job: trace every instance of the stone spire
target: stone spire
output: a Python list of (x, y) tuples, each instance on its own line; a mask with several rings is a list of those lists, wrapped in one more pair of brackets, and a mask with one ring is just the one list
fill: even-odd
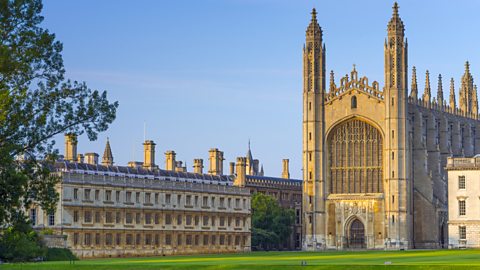
[(332, 93), (334, 92), (336, 87), (334, 79), (334, 72), (335, 71), (331, 70), (330, 75), (330, 79), (329, 92)]
[(416, 70), (415, 66), (413, 66), (412, 71), (412, 77), (411, 88), (411, 92), (410, 97), (414, 98), (416, 101), (418, 98), (418, 90), (417, 81)]
[(465, 72), (463, 76), (462, 76), (460, 89), (459, 94), (459, 107), (463, 112), (467, 113), (467, 114), (472, 112), (472, 101), (474, 89), (473, 88), (473, 78), (470, 72), (469, 67), (469, 63), (470, 62), (466, 61), (465, 66)]
[(323, 33), (321, 28), (318, 23), (317, 18), (317, 13), (315, 8), (313, 8), (311, 14), (312, 16), (311, 21), (307, 29), (307, 34), (310, 33), (314, 34), (315, 35), (319, 35), (321, 39), (321, 37)]
[(454, 80), (455, 79), (451, 78), (450, 83), (450, 90), (449, 103), (451, 108), (454, 109), (456, 108), (456, 100), (455, 95)]
[(442, 78), (441, 74), (439, 74), (438, 79), (437, 100), (437, 101), (440, 107), (443, 107), (444, 103), (444, 99), (442, 83)]
[(109, 141), (109, 139), (107, 136), (107, 140), (104, 152), (102, 159), (102, 165), (107, 166), (112, 166), (114, 162), (113, 161), (113, 156)]
[(388, 32), (390, 37), (390, 34), (399, 35), (403, 36), (404, 34), (404, 26), (403, 22), (400, 17), (398, 11), (399, 7), (397, 2), (395, 2), (393, 8), (393, 12), (392, 17), (389, 22), (388, 25)]
[(427, 69), (426, 73), (425, 88), (423, 96), (423, 101), (426, 102), (430, 102), (431, 100), (431, 92), (430, 83), (429, 72)]

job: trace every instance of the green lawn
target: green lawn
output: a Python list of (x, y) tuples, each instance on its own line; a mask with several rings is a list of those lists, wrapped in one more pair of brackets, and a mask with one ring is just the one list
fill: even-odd
[[(54, 262), (19, 264), (8, 264), (0, 265), (0, 269), (37, 269), (41, 270), (70, 269), (104, 270), (111, 269), (206, 269), (297, 269), (429, 269), (441, 270), (446, 269), (480, 269), (480, 250), (414, 250), (412, 251), (387, 251), (335, 252), (331, 251), (327, 252), (256, 252), (241, 254), (186, 256), (149, 257), (137, 258), (96, 259), (76, 261), (74, 265), (67, 262)], [(307, 262), (307, 267), (300, 266), (302, 260)], [(385, 261), (392, 264), (385, 265)]]

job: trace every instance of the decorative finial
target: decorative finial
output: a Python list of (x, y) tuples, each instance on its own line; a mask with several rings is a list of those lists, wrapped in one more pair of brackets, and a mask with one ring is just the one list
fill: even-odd
[(356, 64), (353, 64), (353, 71), (356, 71)]
[(394, 16), (398, 16), (398, 11), (399, 7), (397, 2), (394, 2), (393, 9), (393, 14)]
[(437, 101), (440, 106), (443, 106), (444, 104), (443, 90), (442, 81), (442, 77), (440, 73), (438, 77), (438, 82), (437, 97)]
[(455, 79), (451, 78), (450, 83), (450, 95), (449, 99), (450, 107), (453, 109), (457, 108), (456, 107), (455, 88), (454, 90), (454, 80)]
[(465, 69), (466, 73), (469, 73), (469, 65), (470, 67), (468, 59), (465, 64)]
[(413, 66), (412, 71), (412, 77), (411, 88), (411, 92), (410, 96), (416, 100), (418, 99), (418, 90), (417, 83), (416, 68), (417, 67)]
[(313, 21), (317, 21), (317, 13), (315, 8), (313, 8), (311, 13), (312, 17), (311, 21), (312, 20)]

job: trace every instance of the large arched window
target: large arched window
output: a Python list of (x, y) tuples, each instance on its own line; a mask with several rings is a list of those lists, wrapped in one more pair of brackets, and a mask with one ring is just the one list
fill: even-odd
[(330, 193), (379, 193), (383, 192), (382, 177), (383, 179), (382, 160), (382, 136), (379, 130), (366, 122), (356, 119), (340, 123), (331, 132), (328, 139), (330, 172)]

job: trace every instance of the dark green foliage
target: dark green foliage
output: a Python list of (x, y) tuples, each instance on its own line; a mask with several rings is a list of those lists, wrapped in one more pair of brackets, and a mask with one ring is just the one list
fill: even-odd
[(65, 261), (78, 260), (78, 259), (69, 249), (59, 248), (48, 248), (47, 251), (45, 258), (46, 261)]
[(261, 249), (266, 250), (279, 249), (284, 242), (288, 239), (292, 231), (292, 227), (294, 220), (294, 211), (291, 209), (285, 209), (281, 207), (276, 199), (270, 196), (259, 193), (255, 193), (252, 197), (252, 247), (255, 249)]
[(65, 72), (61, 55), (62, 44), (55, 39), (55, 35), (40, 26), (44, 18), (40, 14), (42, 7), (41, 0), (0, 0), (0, 226), (8, 226), (13, 224), (15, 215), (24, 215), (23, 209), (27, 209), (33, 201), (47, 211), (52, 211), (58, 199), (54, 186), (59, 180), (50, 174), (48, 163), (54, 161), (57, 153), (53, 147), (55, 143), (53, 137), (59, 134), (74, 133), (79, 135), (86, 133), (91, 140), (96, 140), (98, 132), (105, 131), (115, 118), (118, 104), (109, 102), (105, 91), (101, 92), (88, 88), (85, 83), (67, 80), (63, 77)]
[(22, 261), (30, 261), (38, 258), (42, 258), (45, 255), (46, 249), (42, 244), (39, 237), (35, 231), (33, 231), (29, 223), (25, 220), (20, 219), (15, 222), (15, 225), (10, 227), (3, 231), (0, 240), (0, 260), (5, 261), (19, 262)]

